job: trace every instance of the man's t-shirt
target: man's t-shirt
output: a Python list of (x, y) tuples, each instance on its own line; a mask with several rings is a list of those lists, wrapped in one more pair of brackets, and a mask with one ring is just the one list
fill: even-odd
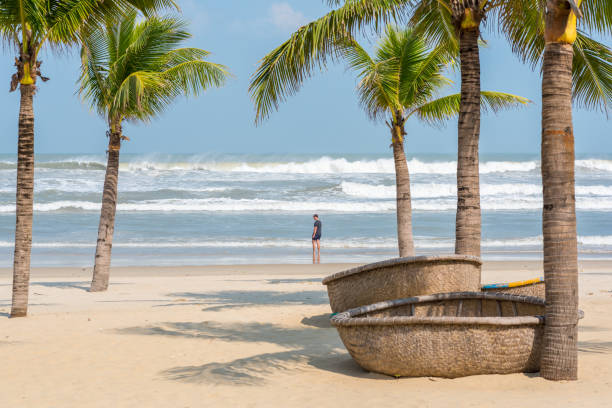
[(318, 227), (317, 228), (315, 235), (317, 237), (321, 237), (321, 228), (322, 224), (320, 220), (316, 220), (314, 224), (314, 227)]

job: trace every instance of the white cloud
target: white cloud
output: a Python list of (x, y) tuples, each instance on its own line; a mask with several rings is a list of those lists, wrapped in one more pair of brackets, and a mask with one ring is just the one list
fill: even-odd
[(281, 3), (275, 3), (270, 6), (269, 11), (269, 18), (272, 24), (278, 28), (284, 30), (294, 30), (307, 23), (306, 17), (300, 12), (293, 9), (286, 1)]

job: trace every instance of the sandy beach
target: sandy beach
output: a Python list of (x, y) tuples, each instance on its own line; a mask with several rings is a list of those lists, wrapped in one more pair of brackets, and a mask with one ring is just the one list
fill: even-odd
[[(11, 291), (11, 269), (0, 270), (0, 407), (252, 407), (282, 406), (378, 407), (396, 405), (425, 407), (474, 406), (607, 407), (612, 396), (612, 261), (585, 261), (580, 264), (580, 306), (586, 314), (580, 325), (579, 352), (579, 382), (552, 383), (533, 375), (479, 376), (452, 380), (435, 378), (392, 378), (362, 371), (351, 359), (328, 320), (330, 309), (321, 278), (351, 266), (347, 264), (310, 265), (268, 265), (185, 267), (152, 267), (114, 268), (108, 293), (87, 293), (90, 271), (82, 268), (33, 269), (28, 319), (8, 319)], [(531, 261), (485, 262), (482, 282), (488, 283), (539, 277), (540, 263)]]

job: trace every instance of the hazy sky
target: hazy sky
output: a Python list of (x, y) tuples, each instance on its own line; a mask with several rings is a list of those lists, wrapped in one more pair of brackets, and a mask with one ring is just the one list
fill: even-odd
[[(388, 152), (389, 138), (385, 125), (371, 123), (356, 103), (354, 76), (340, 65), (335, 66), (309, 80), (298, 95), (289, 99), (270, 119), (258, 127), (254, 126), (254, 110), (247, 91), (249, 79), (261, 57), (288, 38), (289, 34), (302, 24), (323, 15), (328, 9), (322, 1), (284, 0), (178, 0), (195, 36), (190, 44), (212, 52), (211, 60), (227, 65), (235, 76), (224, 88), (210, 91), (195, 99), (177, 101), (164, 116), (149, 125), (125, 125), (125, 134), (131, 138), (122, 151), (129, 153), (383, 153)], [(43, 54), (43, 73), (52, 80), (41, 84), (35, 99), (37, 153), (102, 153), (106, 150), (105, 123), (80, 102), (75, 94), (79, 60), (75, 51), (70, 55), (58, 56)], [(529, 98), (535, 102), (529, 107), (517, 111), (482, 117), (481, 153), (524, 153), (539, 154), (540, 138), (540, 75), (519, 62), (510, 52), (503, 39), (484, 34), (489, 45), (481, 51), (483, 89), (512, 92)], [(575, 109), (574, 117), (577, 152), (582, 153), (612, 153), (612, 121), (607, 120), (604, 114)], [(1, 77), (5, 79), (6, 92), (0, 100), (0, 153), (16, 153), (19, 94), (7, 92), (13, 71), (13, 51), (5, 47), (0, 68)], [(453, 153), (456, 148), (456, 122), (451, 122), (443, 129), (430, 128), (413, 121), (407, 123), (408, 134), (407, 149), (410, 153)]]

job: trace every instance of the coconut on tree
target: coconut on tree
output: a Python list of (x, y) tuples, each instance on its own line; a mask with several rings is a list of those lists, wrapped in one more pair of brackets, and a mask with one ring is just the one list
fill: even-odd
[[(442, 74), (450, 61), (445, 47), (430, 49), (424, 40), (417, 35), (410, 29), (397, 29), (388, 25), (372, 56), (349, 35), (335, 43), (338, 54), (358, 76), (358, 91), (360, 103), (371, 119), (385, 121), (391, 133), (390, 139), (394, 158), (396, 181), (397, 225), (399, 253), (401, 257), (414, 255), (414, 246), (412, 226), (412, 212), (409, 171), (404, 148), (406, 132), (405, 125), (410, 118), (415, 117), (430, 124), (441, 124), (459, 114), (460, 102), (460, 94), (439, 97), (440, 91), (452, 82)], [(258, 90), (278, 88), (277, 77), (270, 73), (279, 71), (281, 67), (275, 64), (262, 64), (253, 81), (252, 90), (257, 110), (261, 109), (266, 100), (266, 93)], [(528, 103), (527, 99), (501, 92), (482, 92), (483, 109), (495, 111), (505, 108)]]
[(108, 288), (118, 192), (119, 158), (122, 142), (127, 139), (123, 133), (123, 125), (126, 121), (147, 123), (162, 113), (177, 97), (196, 95), (212, 87), (221, 87), (229, 74), (226, 67), (206, 60), (210, 52), (198, 48), (182, 47), (183, 43), (191, 37), (184, 22), (174, 17), (152, 17), (139, 22), (137, 13), (129, 13), (117, 21), (110, 22), (106, 27), (90, 31), (83, 40), (80, 85), (80, 95), (108, 124), (108, 161), (106, 170), (91, 291), (104, 291)]
[(1, 0), (0, 5), (0, 29), (4, 42), (16, 51), (15, 63), (16, 71), (11, 80), (10, 91), (20, 90), (20, 106), (18, 126), (18, 145), (16, 199), (16, 219), (11, 317), (22, 317), (27, 315), (30, 272), (34, 191), (34, 116), (33, 102), (39, 78), (43, 82), (49, 79), (41, 74), (42, 61), (38, 58), (43, 49), (64, 49), (77, 45), (80, 31), (90, 29), (108, 18), (119, 15), (135, 7), (147, 14), (163, 8), (176, 6), (172, 0), (106, 0), (102, 2), (97, 0)]

